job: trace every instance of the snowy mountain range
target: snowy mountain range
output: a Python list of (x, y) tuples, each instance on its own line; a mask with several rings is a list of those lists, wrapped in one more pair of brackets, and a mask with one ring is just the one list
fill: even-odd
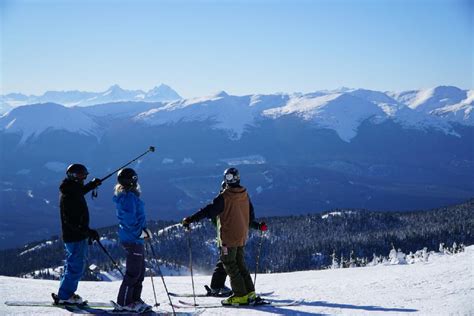
[(123, 89), (118, 85), (114, 85), (103, 92), (67, 91), (46, 91), (42, 96), (26, 95), (19, 93), (12, 93), (4, 95), (0, 95), (0, 114), (5, 113), (18, 106), (40, 103), (55, 103), (63, 105), (67, 107), (78, 106), (87, 106), (112, 102), (131, 101), (156, 102), (177, 100), (182, 98), (172, 88), (164, 84), (162, 84), (148, 91), (136, 90), (127, 90)]
[[(218, 190), (223, 170), (232, 165), (241, 169), (244, 184), (248, 188), (260, 215), (298, 214), (340, 207), (350, 207), (386, 210), (404, 210), (458, 203), (473, 197), (474, 179), (469, 175), (474, 174), (474, 91), (441, 86), (433, 89), (392, 93), (359, 89), (345, 89), (307, 93), (234, 96), (223, 92), (198, 98), (147, 102), (143, 100), (111, 102), (87, 106), (74, 106), (48, 102), (17, 106), (0, 117), (0, 143), (2, 147), (0, 158), (0, 245), (8, 246), (15, 241), (15, 229), (28, 230), (28, 241), (58, 233), (58, 227), (48, 219), (57, 216), (57, 187), (63, 176), (65, 168), (72, 162), (83, 162), (94, 176), (105, 175), (153, 145), (158, 149), (133, 165), (138, 170), (152, 215), (172, 219), (181, 218), (213, 197)], [(109, 198), (114, 183), (111, 178), (101, 189), (102, 193), (90, 209), (97, 214), (97, 222), (104, 226), (115, 220)], [(103, 97), (125, 98), (126, 93), (116, 87)], [(12, 226), (19, 216), (25, 219), (19, 226)], [(160, 95), (157, 90), (142, 95)], [(36, 226), (39, 213), (41, 228)]]
[[(90, 93), (73, 92), (48, 92), (38, 98), (36, 104), (29, 106), (30, 110), (18, 108), (0, 118), (0, 129), (9, 132), (21, 132), (23, 141), (32, 135), (38, 135), (46, 129), (64, 130), (78, 133), (76, 126), (70, 124), (69, 115), (80, 117), (81, 133), (100, 137), (101, 129), (96, 118), (119, 113), (138, 123), (143, 122), (150, 125), (158, 125), (175, 124), (179, 122), (207, 121), (211, 122), (211, 127), (229, 132), (231, 137), (239, 138), (246, 129), (256, 125), (260, 120), (290, 117), (298, 117), (319, 127), (334, 130), (342, 140), (348, 142), (357, 135), (357, 130), (363, 121), (369, 120), (377, 123), (392, 120), (408, 128), (425, 130), (431, 128), (447, 134), (457, 135), (450, 123), (457, 123), (474, 127), (474, 116), (472, 112), (474, 105), (474, 90), (462, 90), (458, 88), (442, 86), (426, 90), (387, 94), (382, 92), (359, 89), (342, 92), (321, 92), (306, 94), (291, 94), (231, 96), (224, 92), (205, 97), (168, 102), (164, 101), (181, 98), (170, 88), (162, 85), (146, 93), (139, 91), (126, 91), (117, 86), (113, 86), (104, 93), (90, 97)], [(160, 102), (156, 104), (139, 105), (129, 102), (126, 109), (123, 101)], [(94, 104), (104, 104), (113, 102), (122, 105), (92, 106), (82, 109), (76, 107)], [(58, 103), (71, 108), (66, 110), (56, 106), (42, 104), (46, 99), (48, 103)], [(42, 116), (49, 120), (39, 124), (33, 121)], [(36, 111), (41, 111), (41, 116), (24, 117)], [(89, 121), (81, 118), (84, 114), (90, 116)], [(54, 122), (48, 119), (51, 116), (59, 119)], [(78, 95), (88, 97), (78, 101)]]

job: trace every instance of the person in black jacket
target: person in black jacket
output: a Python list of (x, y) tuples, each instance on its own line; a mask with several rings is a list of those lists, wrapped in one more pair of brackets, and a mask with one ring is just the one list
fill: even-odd
[(88, 241), (99, 240), (99, 235), (97, 231), (89, 228), (89, 214), (87, 204), (84, 195), (102, 184), (100, 179), (94, 179), (84, 186), (84, 181), (87, 177), (88, 173), (87, 168), (81, 164), (71, 164), (66, 171), (66, 177), (62, 182), (60, 186), (60, 210), (62, 230), (62, 235), (66, 252), (66, 257), (64, 271), (60, 281), (60, 285), (58, 293), (55, 299), (55, 304), (80, 304), (84, 303), (81, 297), (74, 293), (77, 289), (79, 281), (84, 273), (86, 260), (88, 255), (88, 250), (87, 245)]

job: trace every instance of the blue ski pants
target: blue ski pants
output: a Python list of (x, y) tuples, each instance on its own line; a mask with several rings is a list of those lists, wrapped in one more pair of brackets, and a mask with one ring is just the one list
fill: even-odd
[(82, 277), (85, 270), (85, 264), (87, 260), (88, 256), (88, 246), (87, 239), (82, 240), (82, 241), (66, 243), (64, 244), (66, 252), (66, 259), (64, 267), (64, 272), (61, 278), (60, 283), (60, 287), (58, 293), (59, 299), (66, 300), (74, 294), (78, 287), (78, 283)]

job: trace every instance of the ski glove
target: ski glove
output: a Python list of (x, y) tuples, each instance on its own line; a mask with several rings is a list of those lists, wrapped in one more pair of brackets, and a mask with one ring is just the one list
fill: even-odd
[(191, 218), (192, 217), (186, 217), (182, 220), (182, 224), (185, 229), (188, 230), (190, 229), (190, 225), (192, 221)]
[(144, 229), (143, 229), (141, 234), (139, 238), (148, 239), (152, 238), (152, 233), (150, 229), (146, 228)]
[(95, 178), (91, 181), (93, 185), (94, 183), (94, 187), (97, 187), (102, 184), (102, 180)]
[(268, 229), (268, 227), (265, 222), (260, 222), (258, 225), (258, 229), (261, 231), (267, 231)]
[(91, 182), (94, 188), (98, 187), (99, 186), (103, 183), (102, 182), (101, 180), (97, 178), (93, 178)]
[(98, 232), (96, 230), (90, 229), (86, 232), (86, 233), (89, 239), (93, 241), (97, 241), (100, 240), (100, 236)]

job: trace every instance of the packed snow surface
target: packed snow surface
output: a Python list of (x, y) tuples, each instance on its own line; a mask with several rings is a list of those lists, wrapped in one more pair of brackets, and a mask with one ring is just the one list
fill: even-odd
[[(435, 254), (430, 256), (427, 262), (399, 265), (379, 265), (371, 267), (296, 272), (257, 275), (257, 291), (275, 291), (271, 299), (278, 300), (305, 299), (301, 305), (288, 307), (263, 307), (251, 309), (223, 308), (205, 309), (203, 315), (264, 315), (273, 314), (296, 315), (431, 315), (472, 315), (474, 311), (473, 269), (474, 255), (474, 246), (469, 246), (465, 252), (454, 255)], [(50, 300), (50, 293), (57, 291), (59, 281), (22, 279), (0, 276), (0, 315), (71, 314), (64, 310), (46, 307), (12, 307), (4, 305), (5, 300), (23, 300), (46, 301)], [(78, 291), (83, 297), (92, 301), (104, 301), (115, 300), (121, 281), (113, 282), (81, 282)], [(177, 292), (192, 292), (190, 276), (165, 277), (169, 291)], [(171, 311), (160, 278), (155, 278), (155, 285), (161, 310)], [(145, 279), (142, 299), (153, 305), (154, 301), (150, 278)], [(195, 277), (196, 291), (203, 292), (203, 285), (209, 284), (210, 276), (200, 275)], [(197, 303), (219, 303), (219, 298), (196, 298)], [(192, 301), (191, 297), (182, 300)], [(177, 302), (178, 298), (171, 298)]]

